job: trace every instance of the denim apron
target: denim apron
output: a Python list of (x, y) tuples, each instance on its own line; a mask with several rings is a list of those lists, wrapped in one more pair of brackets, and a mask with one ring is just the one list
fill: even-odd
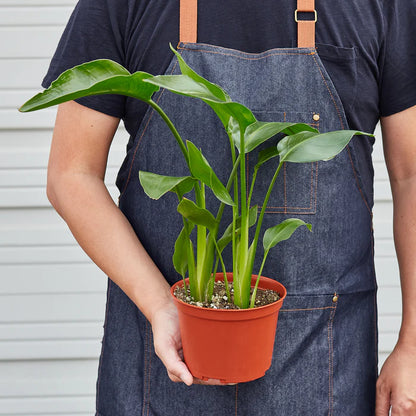
[[(369, 164), (372, 142), (356, 136), (347, 148), (331, 161), (306, 164), (286, 164), (269, 201), (264, 227), (270, 227), (289, 217), (298, 217), (313, 224), (313, 233), (300, 229), (289, 240), (278, 245), (270, 254), (263, 275), (280, 280), (288, 288), (288, 295), (279, 316), (272, 366), (262, 379), (233, 386), (187, 386), (170, 381), (163, 365), (154, 352), (151, 326), (135, 305), (114, 282), (108, 279), (107, 306), (97, 384), (97, 416), (176, 416), (180, 415), (253, 416), (281, 415), (286, 416), (312, 415), (373, 416), (377, 362), (376, 284), (373, 260), (372, 209), (372, 169)], [(309, 123), (323, 132), (348, 128), (342, 103), (314, 47), (274, 49), (259, 53), (248, 53), (216, 46), (182, 41), (176, 47), (188, 64), (207, 79), (224, 87), (233, 99), (249, 107), (259, 120)], [(145, 196), (138, 179), (139, 170), (174, 176), (188, 175), (187, 168), (176, 142), (160, 117), (149, 108), (119, 172), (117, 183), (121, 193), (119, 206), (134, 228), (142, 243), (171, 285), (180, 278), (172, 266), (173, 246), (183, 222), (176, 212), (177, 200), (173, 193), (155, 201)], [(223, 182), (231, 168), (229, 142), (221, 124), (209, 107), (199, 101), (160, 90), (154, 98), (173, 121), (181, 135), (199, 147)], [(276, 165), (269, 161), (259, 172), (253, 205), (261, 203)], [(177, 59), (173, 58), (165, 74), (180, 74)], [(248, 155), (247, 162), (251, 167), (257, 160), (257, 153)], [(210, 198), (207, 204), (215, 208), (215, 198)], [(196, 27), (196, 14), (191, 21)], [(254, 271), (260, 269), (257, 261)]]

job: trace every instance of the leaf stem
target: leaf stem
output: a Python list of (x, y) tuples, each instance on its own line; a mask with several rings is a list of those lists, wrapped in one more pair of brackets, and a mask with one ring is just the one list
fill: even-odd
[(188, 167), (190, 166), (189, 160), (188, 151), (184, 142), (182, 138), (174, 125), (167, 115), (157, 103), (152, 100), (151, 99), (148, 103), (152, 108), (156, 110), (165, 122), (171, 131), (175, 138), (182, 152)]

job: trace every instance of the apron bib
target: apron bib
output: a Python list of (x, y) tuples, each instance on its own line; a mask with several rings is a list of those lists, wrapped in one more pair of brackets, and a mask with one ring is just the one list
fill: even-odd
[[(194, 385), (190, 388), (170, 381), (163, 365), (154, 352), (150, 325), (138, 309), (113, 281), (108, 280), (107, 307), (97, 385), (97, 415), (103, 416), (252, 415), (298, 416), (303, 415), (373, 415), (377, 364), (376, 286), (373, 259), (372, 213), (372, 185), (359, 163), (368, 152), (368, 140), (356, 136), (347, 148), (331, 161), (306, 164), (286, 164), (269, 201), (264, 227), (270, 227), (290, 217), (298, 217), (313, 224), (313, 233), (297, 231), (291, 239), (280, 244), (270, 253), (263, 275), (281, 281), (289, 292), (279, 316), (272, 367), (262, 379), (234, 386), (211, 387)], [(299, 48), (274, 49), (259, 53), (248, 53), (216, 46), (196, 43), (196, 0), (182, 0), (179, 51), (189, 65), (207, 79), (222, 86), (232, 98), (250, 108), (259, 121), (306, 122), (323, 132), (348, 128), (343, 106), (337, 92), (314, 47), (315, 21), (299, 22)], [(143, 244), (170, 284), (180, 279), (172, 264), (173, 246), (182, 226), (181, 216), (176, 213), (177, 198), (172, 193), (155, 202), (144, 194), (138, 179), (139, 170), (174, 176), (187, 175), (187, 168), (176, 142), (160, 117), (149, 107), (120, 171), (117, 184), (121, 192), (119, 204)], [(153, 98), (169, 116), (184, 139), (188, 139), (200, 148), (223, 183), (230, 169), (229, 142), (221, 124), (207, 104), (161, 90)], [(253, 202), (260, 205), (275, 167), (271, 161), (259, 171)], [(299, 0), (298, 11), (314, 11), (314, 1)], [(176, 58), (172, 58), (166, 74), (180, 74)], [(247, 165), (256, 164), (258, 152), (248, 156)], [(208, 208), (218, 204), (214, 197), (208, 200)], [(255, 273), (260, 265), (258, 260), (254, 268)]]

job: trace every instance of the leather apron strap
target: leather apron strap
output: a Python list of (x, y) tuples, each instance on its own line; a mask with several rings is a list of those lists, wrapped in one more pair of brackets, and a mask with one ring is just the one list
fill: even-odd
[[(315, 8), (315, 0), (298, 0), (297, 5), (297, 9), (295, 12), (295, 20), (298, 25), (298, 47), (315, 47), (315, 24), (317, 20), (317, 16)], [(180, 23), (179, 38), (180, 42), (189, 43), (197, 43), (197, 19), (198, 15), (197, 10), (197, 0), (180, 0)], [(310, 12), (314, 13), (314, 20), (299, 20), (297, 14), (301, 12)]]
[[(295, 12), (295, 20), (298, 26), (298, 48), (315, 48), (315, 24), (317, 20), (317, 14), (315, 8), (315, 0), (297, 0), (297, 9)], [(308, 12), (314, 13), (314, 20), (298, 20), (298, 13), (303, 13)]]
[(197, 43), (197, 0), (180, 0), (180, 26), (179, 41), (186, 43)]

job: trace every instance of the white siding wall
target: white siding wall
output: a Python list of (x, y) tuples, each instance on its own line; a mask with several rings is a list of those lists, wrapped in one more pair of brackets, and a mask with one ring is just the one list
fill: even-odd
[[(76, 0), (0, 0), (0, 339), (0, 415), (93, 415), (96, 375), (104, 315), (106, 278), (91, 262), (78, 246), (63, 222), (50, 207), (45, 194), (47, 156), (56, 109), (27, 114), (19, 114), (16, 108), (37, 91), (64, 26)], [(375, 220), (377, 268), (380, 285), (380, 357), (382, 361), (394, 345), (400, 320), (401, 303), (391, 229), (391, 197), (379, 139), (375, 150), (376, 194)], [(114, 177), (123, 155), (126, 133), (120, 130), (111, 151), (107, 180), (111, 192), (115, 196)]]

